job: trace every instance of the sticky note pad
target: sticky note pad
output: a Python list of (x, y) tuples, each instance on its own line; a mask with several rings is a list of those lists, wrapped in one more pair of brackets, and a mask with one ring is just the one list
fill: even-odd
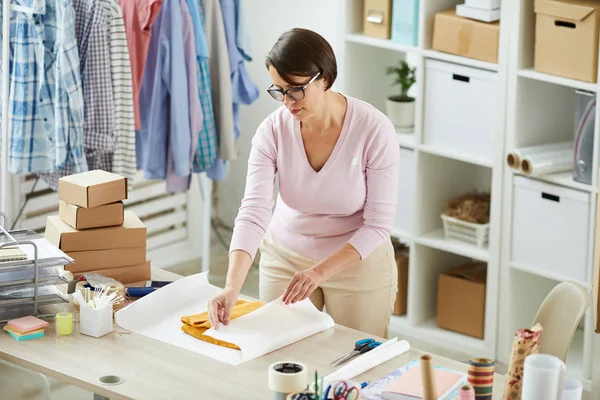
[(14, 338), (19, 341), (22, 341), (34, 339), (42, 337), (44, 337), (44, 332), (36, 333), (27, 335), (19, 336), (9, 331), (7, 331), (8, 334)]
[(10, 332), (17, 336), (25, 336), (30, 334), (43, 333), (45, 329), (41, 329), (25, 333), (21, 333), (11, 328), (7, 325), (6, 324), (3, 328), (5, 331)]
[(7, 324), (11, 329), (19, 333), (26, 333), (34, 331), (48, 327), (48, 322), (33, 316), (27, 316), (18, 319), (10, 320)]

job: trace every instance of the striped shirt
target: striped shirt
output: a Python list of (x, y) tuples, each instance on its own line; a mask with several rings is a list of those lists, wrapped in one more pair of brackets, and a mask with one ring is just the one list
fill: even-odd
[[(108, 165), (104, 169), (127, 178), (131, 185), (136, 174), (136, 155), (133, 101), (132, 75), (125, 28), (122, 11), (118, 0), (97, 0), (104, 5), (111, 15), (110, 34), (110, 66), (115, 108), (115, 133), (117, 140), (116, 147), (112, 159), (112, 168)], [(107, 165), (110, 157), (106, 156), (105, 161)]]
[(10, 83), (9, 114), (10, 127), (9, 160), (9, 171), (14, 174), (53, 171), (72, 162), (78, 172), (87, 170), (82, 141), (84, 117), (81, 79), (79, 69), (79, 58), (74, 28), (74, 11), (70, 0), (45, 1), (41, 0), (14, 0), (13, 4), (32, 9), (31, 14), (18, 11), (12, 12), (10, 24), (10, 39), (11, 60), (9, 64), (11, 79)]

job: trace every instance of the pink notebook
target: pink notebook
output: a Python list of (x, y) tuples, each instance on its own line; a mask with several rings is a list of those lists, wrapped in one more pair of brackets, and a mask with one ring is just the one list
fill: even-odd
[[(421, 383), (421, 375), (420, 366), (417, 365), (412, 367), (398, 378), (390, 383), (384, 392), (384, 398), (395, 398), (394, 394), (403, 395), (399, 397), (409, 396), (418, 399), (423, 399), (423, 391)], [(443, 399), (454, 391), (459, 386), (463, 383), (463, 376), (459, 374), (444, 370), (434, 369), (435, 375), (436, 394), (438, 399)]]
[(48, 322), (33, 316), (27, 316), (21, 318), (12, 320), (7, 323), (8, 326), (13, 329), (20, 333), (26, 333), (32, 331), (38, 330), (44, 328), (48, 326)]

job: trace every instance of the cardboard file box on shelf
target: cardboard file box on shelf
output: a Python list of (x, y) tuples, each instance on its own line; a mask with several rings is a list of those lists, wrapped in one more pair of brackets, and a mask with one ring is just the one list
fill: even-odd
[(487, 267), (484, 263), (462, 265), (443, 272), (439, 275), (437, 301), (437, 323), (438, 327), (482, 339), (484, 338), (484, 333)]
[(589, 82), (597, 82), (598, 56), (598, 44), (600, 12), (600, 2), (569, 0), (535, 0), (534, 9), (536, 16), (534, 63), (534, 67), (536, 71)]
[(495, 129), (497, 129), (499, 88), (498, 73), (436, 60), (425, 59), (425, 93), (423, 139), (425, 145), (448, 151), (456, 152), (465, 156), (487, 161), (491, 166), (493, 159)]
[[(127, 284), (137, 282), (146, 281), (151, 279), (151, 265), (150, 261), (138, 265), (121, 267), (90, 271), (89, 273), (95, 273), (105, 277), (112, 278), (124, 284)], [(73, 273), (75, 279), (79, 279), (83, 275), (89, 272)]]
[(488, 23), (469, 19), (455, 15), (457, 9), (453, 8), (437, 13), (434, 18), (433, 37), (432, 48), (439, 51), (476, 59), (492, 63), (498, 63), (499, 33), (499, 22)]
[(122, 225), (124, 221), (124, 206), (121, 201), (92, 208), (85, 208), (61, 201), (59, 203), (59, 217), (73, 228), (80, 230), (85, 229), (105, 227)]
[(406, 314), (407, 310), (408, 280), (409, 254), (409, 249), (396, 246), (395, 249), (395, 256), (398, 272), (398, 290), (394, 306), (393, 315), (402, 315)]
[(550, 184), (516, 175), (513, 182), (514, 187), (511, 244), (511, 263), (533, 271), (537, 270), (540, 274), (562, 280), (572, 280), (587, 283), (588, 261), (588, 238), (590, 226), (590, 193)]
[(51, 243), (65, 252), (70, 252), (124, 248), (139, 247), (146, 246), (146, 227), (138, 217), (130, 211), (125, 211), (124, 218), (124, 222), (122, 226), (89, 229), (85, 230), (76, 230), (64, 222), (57, 216), (48, 216), (47, 221), (45, 235)]
[(74, 259), (74, 264), (65, 265), (65, 269), (74, 273), (121, 267), (143, 264), (146, 260), (146, 246), (137, 247), (113, 249), (70, 252), (66, 253)]
[(365, 36), (368, 36), (383, 39), (390, 39), (391, 35), (392, 2), (393, 0), (365, 0), (364, 5), (364, 11), (363, 32)]
[(396, 43), (411, 46), (417, 46), (418, 42), (419, 0), (394, 0), (392, 8), (392, 17), (391, 40)]
[(90, 208), (125, 200), (127, 199), (127, 179), (118, 175), (101, 170), (95, 170), (67, 176), (59, 179), (58, 188), (59, 200), (85, 208)]

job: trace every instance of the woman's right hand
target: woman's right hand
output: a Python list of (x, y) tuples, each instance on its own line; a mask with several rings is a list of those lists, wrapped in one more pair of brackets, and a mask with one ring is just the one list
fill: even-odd
[(236, 304), (239, 294), (234, 288), (225, 288), (221, 293), (213, 298), (208, 304), (208, 313), (211, 326), (216, 330), (218, 329), (220, 324), (228, 325), (230, 321), (230, 317), (233, 306)]

